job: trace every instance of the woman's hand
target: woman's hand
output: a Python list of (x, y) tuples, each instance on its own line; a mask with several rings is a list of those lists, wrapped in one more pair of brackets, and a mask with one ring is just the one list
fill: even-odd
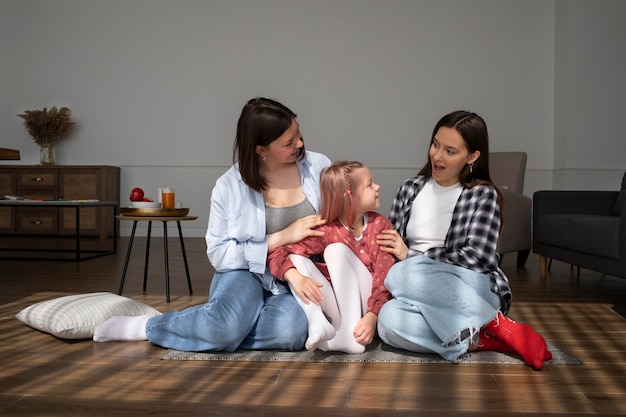
[(311, 302), (317, 305), (321, 304), (323, 297), (322, 293), (320, 289), (324, 284), (322, 284), (308, 277), (303, 275), (294, 268), (291, 268), (285, 272), (284, 279), (289, 282), (290, 286), (307, 305)]
[(363, 345), (367, 345), (371, 343), (375, 334), (377, 321), (377, 315), (371, 312), (367, 312), (365, 316), (361, 318), (355, 327), (353, 334), (357, 342)]
[(408, 248), (396, 230), (383, 230), (377, 237), (377, 243), (382, 251), (389, 253), (393, 255), (399, 260), (405, 260), (408, 256)]
[(281, 231), (268, 235), (268, 246), (269, 250), (273, 249), (286, 244), (298, 242), (307, 237), (312, 236), (322, 236), (324, 232), (313, 230), (317, 227), (326, 223), (326, 222), (320, 215), (316, 214), (303, 217), (295, 221), (290, 225)]

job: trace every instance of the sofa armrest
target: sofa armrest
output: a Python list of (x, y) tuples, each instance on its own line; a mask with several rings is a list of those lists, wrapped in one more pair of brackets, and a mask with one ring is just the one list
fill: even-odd
[(538, 215), (545, 214), (579, 214), (602, 215), (611, 215), (614, 206), (618, 195), (618, 191), (577, 191), (555, 190), (546, 190), (544, 191), (538, 191), (533, 194), (533, 218), (537, 218)]
[(611, 214), (620, 216), (619, 235), (619, 249), (620, 269), (621, 277), (626, 278), (626, 173), (625, 173), (622, 180), (621, 190), (616, 198), (616, 203)]
[(504, 188), (500, 189), (504, 200), (503, 213), (503, 224), (498, 241), (497, 252), (502, 254), (515, 251), (531, 250), (531, 215), (532, 201), (530, 197)]

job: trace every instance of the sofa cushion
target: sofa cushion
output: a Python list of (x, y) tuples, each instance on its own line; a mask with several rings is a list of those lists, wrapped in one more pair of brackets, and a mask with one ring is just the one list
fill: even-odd
[(626, 204), (626, 190), (622, 189), (619, 193), (614, 206), (611, 214), (615, 216), (621, 216), (622, 214), (626, 214), (626, 213), (621, 213), (621, 207), (625, 206)]
[(588, 254), (604, 257), (617, 260), (619, 256), (619, 228), (620, 218), (613, 216), (585, 215), (559, 214), (550, 215), (546, 214), (538, 217), (537, 222), (537, 230), (535, 238), (537, 242)]

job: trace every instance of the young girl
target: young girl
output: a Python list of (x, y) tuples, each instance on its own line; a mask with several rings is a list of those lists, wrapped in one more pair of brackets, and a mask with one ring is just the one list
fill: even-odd
[(455, 361), (468, 350), (493, 350), (518, 353), (532, 367), (539, 369), (552, 357), (543, 338), (528, 325), (515, 322), (505, 316), (509, 310), (512, 296), (508, 279), (499, 267), (496, 249), (501, 221), (501, 197), (490, 179), (488, 157), (488, 135), (485, 121), (477, 114), (457, 110), (441, 118), (432, 133), (427, 162), (416, 177), (405, 180), (394, 201), (390, 218), (395, 230), (388, 230), (381, 234), (378, 241), (382, 250), (394, 255), (400, 260), (389, 272), (385, 284), (394, 297), (380, 312), (378, 328), (381, 339), (392, 346), (417, 352), (434, 352), (449, 360)]
[[(327, 223), (317, 228), (323, 235), (309, 237), (299, 242), (282, 246), (269, 253), (268, 265), (273, 275), (288, 282), (308, 320), (309, 332), (305, 347), (309, 350), (343, 351), (349, 353), (362, 353), (375, 335), (378, 313), (390, 296), (383, 283), (388, 271), (395, 261), (394, 256), (379, 249), (375, 237), (392, 226), (386, 216), (373, 212), (380, 207), (379, 192), (380, 187), (372, 181), (369, 169), (359, 162), (341, 160), (322, 171), (320, 182), (321, 204), (320, 214)], [(312, 262), (308, 256), (324, 255), (324, 263)]]

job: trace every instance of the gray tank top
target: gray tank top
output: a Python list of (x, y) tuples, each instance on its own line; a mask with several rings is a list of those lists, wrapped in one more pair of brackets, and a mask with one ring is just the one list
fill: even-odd
[(314, 208), (306, 197), (302, 202), (292, 206), (280, 208), (265, 206), (266, 214), (266, 234), (271, 234), (282, 230), (287, 227), (296, 220), (305, 216), (317, 213)]

